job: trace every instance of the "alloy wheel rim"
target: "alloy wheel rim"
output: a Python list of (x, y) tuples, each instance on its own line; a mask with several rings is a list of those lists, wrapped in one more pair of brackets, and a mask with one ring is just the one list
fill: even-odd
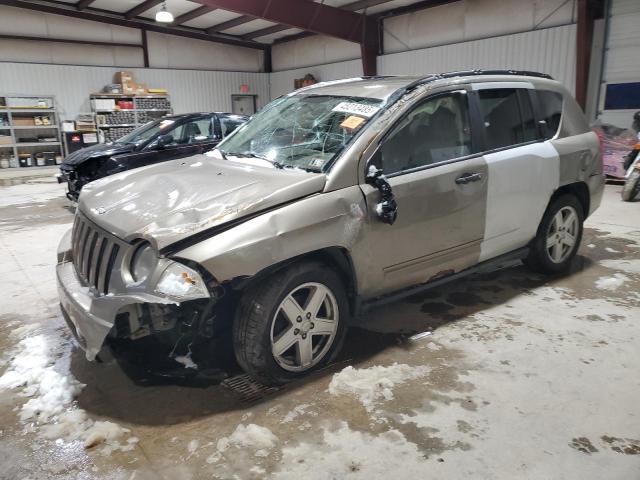
[(305, 371), (313, 367), (327, 355), (335, 338), (339, 321), (339, 313), (337, 301), (330, 289), (321, 283), (311, 282), (296, 287), (287, 294), (278, 307), (271, 323), (270, 335), (272, 354), (279, 366), (288, 371), (295, 372)]
[(558, 264), (564, 262), (572, 252), (576, 243), (579, 226), (577, 211), (572, 206), (565, 206), (558, 211), (554, 216), (548, 228), (546, 240), (546, 249), (549, 259), (554, 263)]

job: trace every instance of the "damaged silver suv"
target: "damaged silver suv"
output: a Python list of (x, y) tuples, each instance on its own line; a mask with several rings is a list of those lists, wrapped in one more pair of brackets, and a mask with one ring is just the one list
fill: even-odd
[(66, 320), (91, 360), (107, 341), (127, 340), (134, 348), (150, 337), (175, 357), (187, 358), (190, 366), (205, 364), (219, 348), (232, 345), (238, 363), (247, 372), (266, 385), (286, 382), (327, 364), (341, 347), (349, 321), (373, 306), (449, 281), (507, 259), (521, 259), (536, 271), (552, 273), (566, 270), (581, 242), (584, 219), (600, 205), (604, 185), (599, 140), (567, 90), (544, 74), (512, 71), (471, 71), (427, 76), (423, 78), (393, 77), (362, 78), (316, 84), (275, 100), (210, 153), (128, 171), (88, 184), (80, 197), (74, 227), (60, 243), (57, 271), (60, 300)]

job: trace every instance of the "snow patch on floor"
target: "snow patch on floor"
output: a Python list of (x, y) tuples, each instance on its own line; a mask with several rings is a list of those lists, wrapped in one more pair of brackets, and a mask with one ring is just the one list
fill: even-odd
[(0, 208), (35, 203), (41, 203), (56, 198), (63, 197), (65, 193), (64, 185), (53, 183), (26, 183), (7, 187), (3, 187), (0, 199)]
[(425, 376), (429, 370), (424, 366), (412, 366), (394, 363), (390, 366), (376, 366), (360, 369), (349, 366), (333, 376), (328, 388), (330, 395), (350, 395), (356, 397), (368, 412), (372, 412), (377, 403), (394, 399), (393, 389), (396, 385)]
[(242, 449), (246, 448), (255, 449), (254, 455), (258, 457), (266, 457), (269, 450), (273, 448), (277, 443), (278, 439), (268, 428), (253, 424), (239, 424), (231, 435), (227, 437), (223, 437), (218, 440), (216, 447), (217, 451), (206, 459), (207, 463), (215, 463), (221, 460), (223, 454), (232, 448), (238, 449)]
[(346, 422), (342, 422), (337, 430), (323, 429), (323, 443), (304, 443), (291, 447), (285, 447), (282, 451), (283, 456), (276, 472), (271, 477), (276, 480), (296, 480), (302, 478), (309, 480), (339, 479), (370, 480), (394, 478), (409, 479), (424, 478), (427, 471), (427, 462), (415, 443), (407, 440), (400, 431), (393, 429), (376, 436), (366, 433), (351, 430)]
[(305, 415), (317, 416), (318, 414), (315, 412), (309, 412), (308, 409), (312, 406), (309, 404), (299, 404), (291, 411), (286, 414), (282, 421), (283, 423), (287, 423), (291, 422), (300, 416)]
[(602, 260), (598, 263), (607, 268), (615, 270), (619, 270), (629, 274), (640, 274), (640, 259), (610, 259), (606, 260)]
[(630, 279), (625, 275), (616, 273), (612, 276), (604, 277), (600, 277), (595, 283), (597, 288), (600, 289), (614, 291), (623, 285), (623, 284)]
[[(101, 453), (108, 454), (115, 450), (133, 450), (138, 439), (129, 439), (124, 445), (118, 442), (130, 431), (110, 421), (95, 421), (89, 418), (86, 412), (74, 406), (74, 400), (81, 392), (85, 385), (76, 380), (68, 371), (62, 360), (70, 353), (70, 345), (55, 336), (57, 332), (48, 335), (42, 333), (29, 336), (18, 341), (7, 362), (7, 369), (0, 378), (0, 389), (17, 391), (19, 395), (29, 399), (19, 409), (19, 419), (26, 424), (26, 430), (34, 432), (42, 438), (54, 440), (61, 439), (68, 442), (79, 441), (87, 448), (92, 448), (102, 444)], [(33, 329), (26, 329), (21, 332), (33, 333)]]

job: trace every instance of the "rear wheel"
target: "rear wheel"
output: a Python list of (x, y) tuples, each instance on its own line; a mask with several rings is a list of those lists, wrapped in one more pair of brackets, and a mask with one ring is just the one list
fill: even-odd
[(235, 354), (240, 366), (249, 374), (264, 384), (281, 384), (302, 376), (329, 363), (341, 346), (345, 334), (348, 315), (348, 304), (342, 281), (336, 273), (325, 265), (315, 262), (304, 262), (276, 272), (245, 293), (239, 304), (233, 328)]
[(581, 204), (575, 196), (568, 194), (557, 197), (549, 206), (539, 226), (537, 234), (530, 247), (530, 252), (524, 263), (535, 271), (543, 273), (558, 273), (567, 270), (578, 249), (582, 238), (584, 215)]
[(621, 196), (623, 201), (632, 201), (640, 192), (640, 170), (634, 169), (626, 180), (622, 191)]

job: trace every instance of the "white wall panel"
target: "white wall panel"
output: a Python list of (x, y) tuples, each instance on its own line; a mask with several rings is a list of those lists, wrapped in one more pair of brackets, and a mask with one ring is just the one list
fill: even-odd
[(57, 43), (34, 41), (0, 39), (0, 61), (11, 62), (66, 64), (74, 65), (80, 63), (86, 65), (132, 67), (143, 67), (143, 53), (141, 48), (127, 47), (117, 47), (90, 45), (82, 45), (67, 43)]
[(392, 53), (426, 47), (473, 40), (543, 28), (568, 24), (574, 22), (575, 8), (575, 0), (460, 0), (460, 1), (389, 18), (384, 21), (384, 45), (385, 53)]
[(270, 74), (270, 82), (271, 98), (273, 99), (290, 92), (294, 90), (294, 79), (303, 77), (307, 74), (311, 74), (319, 81), (325, 81), (362, 76), (362, 68), (361, 59), (356, 60), (296, 69), (277, 72)]
[[(131, 69), (137, 81), (147, 83), (151, 86), (164, 87), (169, 90), (175, 113), (216, 110), (223, 111), (231, 111), (231, 94), (238, 93), (240, 84), (248, 84), (252, 93), (257, 95), (257, 101), (259, 108), (269, 100), (269, 85), (268, 74), (258, 73), (224, 72), (154, 69)], [(90, 112), (89, 94), (98, 91), (106, 84), (112, 81), (117, 68), (14, 63), (0, 63), (0, 93), (55, 94), (63, 119), (73, 119), (80, 113)]]
[(262, 50), (240, 47), (170, 35), (148, 32), (148, 38), (149, 58), (150, 66), (157, 68), (187, 68), (232, 71), (245, 71), (258, 72), (263, 69), (263, 54)]
[(8, 35), (18, 35), (93, 41), (127, 43), (140, 43), (140, 30), (110, 25), (104, 23), (82, 20), (59, 15), (40, 13), (18, 8), (0, 5), (0, 33)]
[(419, 75), (459, 70), (478, 69), (522, 69), (548, 73), (561, 82), (573, 93), (575, 86), (575, 55), (576, 29), (575, 24), (516, 34), (404, 52), (385, 55), (378, 57), (378, 73), (382, 75), (393, 75), (404, 74)]
[(360, 58), (360, 48), (358, 44), (320, 35), (315, 35), (309, 37), (294, 41), (274, 45), (272, 49), (272, 67), (274, 71), (279, 71), (316, 65), (321, 65)]

